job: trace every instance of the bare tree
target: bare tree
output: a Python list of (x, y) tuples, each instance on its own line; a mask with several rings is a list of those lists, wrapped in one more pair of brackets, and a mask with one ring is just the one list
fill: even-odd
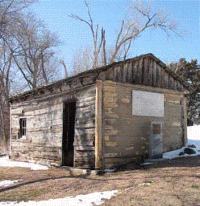
[(74, 60), (73, 59), (72, 71), (72, 75), (74, 75), (87, 70), (92, 69), (92, 65), (94, 60), (93, 60), (92, 56), (93, 58), (92, 52), (92, 48), (88, 46), (89, 47), (82, 48), (84, 47), (81, 47), (77, 50), (73, 56)]
[[(25, 16), (20, 16), (17, 20), (18, 27), (16, 29), (13, 33), (13, 39), (8, 43), (10, 48), (13, 52), (13, 57), (14, 61), (30, 88), (35, 88), (40, 85), (47, 85), (52, 78), (54, 72), (56, 78), (56, 72), (57, 65), (49, 67), (50, 61), (55, 61), (55, 52), (54, 47), (57, 47), (59, 44), (58, 36), (46, 29), (43, 22), (37, 20), (33, 14), (29, 14)], [(15, 44), (16, 48), (14, 50), (12, 45)]]
[[(181, 32), (178, 31), (178, 23), (174, 20), (162, 10), (158, 10), (154, 13), (151, 4), (146, 2), (137, 0), (133, 1), (132, 7), (130, 7), (131, 11), (127, 16), (126, 20), (122, 20), (121, 26), (118, 32), (115, 43), (110, 58), (108, 57), (107, 52), (106, 44), (105, 29), (102, 27), (101, 31), (99, 31), (99, 24), (95, 25), (92, 17), (88, 1), (85, 0), (85, 4), (89, 20), (84, 19), (77, 15), (71, 15), (69, 16), (88, 25), (91, 31), (93, 39), (93, 57), (94, 59), (92, 67), (95, 68), (100, 65), (105, 65), (109, 63), (112, 63), (120, 58), (121, 59), (126, 59), (127, 57), (133, 41), (140, 37), (143, 32), (151, 28), (154, 29), (160, 29), (169, 37), (175, 34), (176, 35), (181, 36)], [(103, 59), (98, 58), (101, 56)]]
[(0, 3), (0, 152), (7, 150), (8, 150), (9, 136), (9, 107), (8, 100), (10, 93), (10, 86), (12, 79), (13, 54), (13, 50), (10, 50), (7, 43), (8, 42), (12, 39), (13, 30), (16, 26), (16, 18), (18, 18), (18, 16), (22, 15), (23, 10), (25, 9), (33, 3), (37, 1), (35, 0), (1, 0)]
[(0, 38), (8, 38), (9, 34), (12, 29), (12, 28), (16, 26), (15, 23), (16, 22), (15, 20), (18, 15), (22, 13), (21, 12), (32, 4), (38, 1), (36, 0), (1, 0), (0, 3)]
[[(31, 89), (41, 85), (48, 84), (49, 82), (60, 78), (59, 72), (60, 61), (56, 57), (56, 52), (55, 48), (60, 44), (58, 37), (55, 33), (50, 32), (45, 26), (43, 22), (39, 21), (33, 14), (27, 12), (26, 8), (38, 0), (0, 0), (0, 146), (6, 146), (2, 143), (9, 143), (9, 107), (8, 100), (11, 92), (16, 93), (16, 88), (21, 90), (22, 87), (28, 85)], [(2, 152), (2, 147), (0, 147), (0, 152)]]
[(10, 90), (10, 76), (11, 70), (12, 58), (13, 54), (10, 52), (5, 43), (6, 42), (1, 42), (3, 43), (0, 48), (0, 129), (1, 145), (0, 145), (2, 149), (6, 149), (5, 148), (8, 142), (9, 136), (9, 106), (8, 101)]
[(153, 10), (151, 5), (150, 4), (146, 4), (145, 5), (143, 1), (137, 1), (136, 0), (131, 8), (132, 10), (132, 16), (130, 13), (127, 20), (123, 20), (121, 24), (121, 27), (118, 33), (113, 54), (111, 58), (111, 63), (115, 61), (116, 57), (117, 54), (122, 47), (124, 47), (123, 54), (123, 59), (126, 59), (129, 50), (133, 41), (140, 37), (141, 34), (146, 30), (151, 28), (153, 29), (157, 28), (163, 30), (167, 36), (167, 37), (171, 37), (172, 33), (178, 35), (180, 37), (181, 33), (177, 31), (178, 26), (178, 22), (177, 22), (169, 17), (163, 10), (158, 10), (155, 12), (151, 11)]
[[(88, 13), (89, 20), (86, 20), (82, 18), (77, 15), (71, 15), (69, 16), (75, 19), (83, 22), (87, 24), (89, 27), (92, 34), (94, 50), (93, 53), (93, 68), (99, 67), (98, 66), (98, 59), (102, 46), (105, 49), (105, 42), (106, 44), (105, 37), (105, 31), (102, 26), (101, 30), (101, 34), (99, 39), (99, 24), (94, 25), (93, 19), (92, 18), (90, 9), (88, 1), (85, 0), (84, 2), (87, 10), (87, 15)], [(105, 50), (103, 51), (106, 52)], [(105, 56), (106, 58), (106, 53)], [(106, 62), (106, 59), (105, 60)]]

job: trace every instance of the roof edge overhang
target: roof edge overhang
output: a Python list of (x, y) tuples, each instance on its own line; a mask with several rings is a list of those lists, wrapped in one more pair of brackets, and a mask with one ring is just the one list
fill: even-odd
[(174, 72), (167, 67), (164, 63), (151, 53), (147, 53), (136, 57), (127, 59), (123, 61), (115, 62), (111, 64), (94, 69), (91, 69), (80, 73), (71, 77), (66, 78), (61, 80), (56, 81), (44, 86), (41, 86), (36, 88), (17, 95), (13, 96), (9, 98), (9, 102), (11, 102), (14, 100), (20, 99), (20, 98), (34, 94), (35, 94), (44, 89), (48, 89), (54, 87), (54, 86), (69, 82), (77, 78), (85, 77), (86, 76), (93, 73), (99, 73), (108, 69), (114, 66), (117, 66), (123, 64), (127, 62), (132, 62), (136, 61), (140, 59), (149, 57), (153, 59), (168, 73), (173, 76), (173, 78), (177, 80), (183, 85), (185, 89), (189, 91), (193, 91), (194, 90), (191, 85), (190, 85), (186, 82), (179, 76)]

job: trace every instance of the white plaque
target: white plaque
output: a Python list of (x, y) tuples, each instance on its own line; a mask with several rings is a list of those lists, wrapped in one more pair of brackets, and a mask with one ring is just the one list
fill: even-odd
[(158, 93), (142, 91), (134, 90), (132, 92), (132, 115), (145, 116), (163, 117), (164, 115), (164, 94)]

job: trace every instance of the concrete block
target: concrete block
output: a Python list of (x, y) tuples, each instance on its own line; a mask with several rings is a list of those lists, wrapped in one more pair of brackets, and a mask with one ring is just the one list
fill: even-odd
[(114, 108), (104, 108), (105, 113), (112, 113), (112, 109)]
[(105, 119), (105, 123), (108, 125), (112, 125), (118, 120), (116, 119)]
[(116, 87), (114, 86), (104, 86), (104, 91), (109, 92), (116, 92)]
[(107, 125), (106, 124), (105, 129), (107, 129), (110, 130), (108, 129), (113, 130), (113, 127), (109, 125)]
[(112, 80), (107, 80), (103, 83), (106, 85), (110, 85), (108, 86), (113, 85), (117, 85), (117, 82), (111, 81)]
[(109, 136), (106, 136), (104, 137), (105, 141), (110, 141), (110, 140)]
[(115, 108), (119, 106), (117, 104), (112, 102), (104, 101), (104, 107), (113, 108)]
[(171, 104), (180, 105), (180, 101), (178, 101), (168, 100), (167, 103)]
[(105, 135), (109, 136), (112, 135), (117, 135), (118, 134), (118, 130), (105, 130)]
[(130, 103), (131, 100), (127, 98), (123, 98), (122, 97), (121, 102), (126, 104)]
[(115, 153), (108, 153), (104, 154), (104, 157), (115, 157), (119, 154)]
[(106, 141), (105, 144), (105, 146), (110, 147), (117, 147), (118, 145), (118, 143), (116, 142), (110, 142)]
[(174, 126), (178, 126), (177, 127), (181, 126), (181, 122), (172, 122), (173, 127)]
[(119, 115), (114, 113), (105, 113), (105, 118), (106, 118), (113, 119), (111, 118), (118, 119), (119, 117)]
[(130, 150), (134, 150), (134, 146), (130, 146), (125, 149), (129, 151)]
[(111, 97), (117, 97), (117, 93), (108, 91), (104, 91), (104, 97), (108, 96)]
[(104, 101), (114, 103), (116, 103), (117, 98), (112, 96), (108, 96), (108, 95), (104, 97)]

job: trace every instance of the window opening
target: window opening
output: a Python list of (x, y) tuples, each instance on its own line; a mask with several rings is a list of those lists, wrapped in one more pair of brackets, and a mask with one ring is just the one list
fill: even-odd
[(153, 133), (154, 134), (161, 134), (161, 124), (153, 124), (153, 131), (152, 129)]
[(26, 135), (26, 118), (21, 118), (20, 121), (20, 129), (19, 138), (20, 138), (25, 135)]

